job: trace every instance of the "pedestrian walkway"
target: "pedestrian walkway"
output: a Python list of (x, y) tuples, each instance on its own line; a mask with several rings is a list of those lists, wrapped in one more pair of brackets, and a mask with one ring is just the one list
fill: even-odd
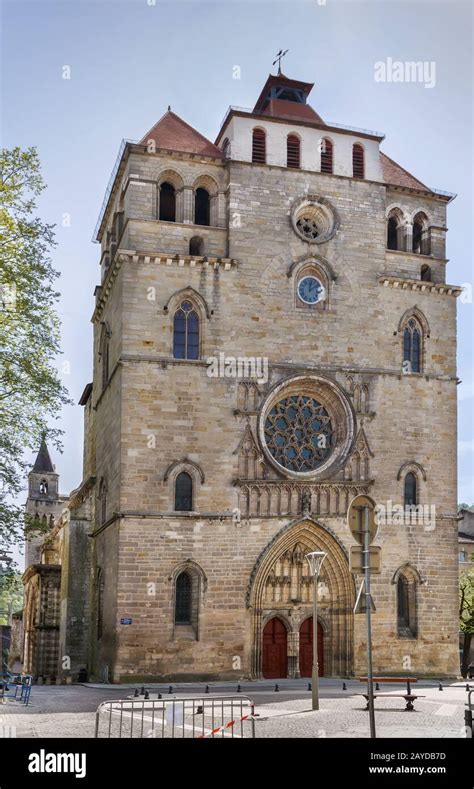
[[(255, 737), (332, 737), (343, 738), (368, 737), (369, 723), (364, 701), (360, 695), (360, 683), (356, 680), (346, 680), (346, 691), (342, 690), (343, 680), (322, 678), (320, 686), (320, 711), (311, 711), (311, 696), (307, 680), (294, 680), (247, 682), (241, 684), (241, 692), (255, 702), (256, 722)], [(134, 697), (135, 689), (142, 690), (141, 684), (130, 684), (123, 686), (90, 684), (67, 686), (35, 686), (29, 707), (18, 705), (12, 700), (0, 707), (0, 733), (5, 737), (49, 737), (58, 738), (94, 736), (95, 712), (101, 702)], [(419, 700), (415, 712), (401, 710), (399, 698), (382, 697), (377, 701), (376, 716), (377, 737), (402, 738), (465, 737), (464, 712), (467, 695), (464, 682), (456, 682), (439, 687), (437, 682), (420, 680), (417, 687), (423, 689), (424, 698)], [(190, 684), (182, 683), (173, 687), (170, 695), (169, 685), (155, 684), (146, 686), (152, 699), (164, 690), (168, 699), (205, 693), (206, 683)], [(209, 694), (224, 693), (235, 694), (237, 683), (209, 683)], [(387, 693), (399, 694), (399, 688), (388, 686)], [(280, 688), (275, 692), (275, 683)]]

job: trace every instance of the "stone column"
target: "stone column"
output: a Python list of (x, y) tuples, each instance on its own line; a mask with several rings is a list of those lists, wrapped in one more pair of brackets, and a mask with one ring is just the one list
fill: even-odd
[(300, 678), (299, 659), (299, 632), (290, 632), (288, 635), (288, 678)]
[(177, 223), (182, 223), (184, 220), (184, 187), (175, 191), (175, 217)]
[(183, 186), (183, 195), (182, 199), (183, 203), (183, 207), (182, 222), (186, 224), (194, 224), (194, 190), (192, 186)]
[(412, 252), (413, 238), (413, 229), (412, 225), (407, 223), (404, 227), (404, 239), (400, 248), (401, 250), (405, 251)]
[(226, 193), (222, 191), (219, 191), (216, 196), (217, 206), (216, 217), (216, 221), (211, 223), (218, 227), (222, 227), (223, 228), (227, 227), (227, 204)]

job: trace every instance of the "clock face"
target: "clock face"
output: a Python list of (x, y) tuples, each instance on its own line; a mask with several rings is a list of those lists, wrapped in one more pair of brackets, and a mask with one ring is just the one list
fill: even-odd
[(302, 278), (298, 285), (298, 295), (301, 300), (302, 301), (307, 304), (314, 304), (323, 299), (325, 291), (321, 282), (315, 276), (307, 276)]

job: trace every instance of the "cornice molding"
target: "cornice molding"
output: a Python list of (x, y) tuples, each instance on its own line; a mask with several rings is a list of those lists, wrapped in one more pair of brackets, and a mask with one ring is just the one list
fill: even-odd
[(393, 275), (379, 274), (377, 278), (379, 283), (385, 287), (390, 287), (394, 289), (414, 291), (426, 293), (436, 293), (440, 295), (447, 295), (457, 297), (462, 293), (463, 287), (444, 283), (435, 283), (427, 281), (410, 279)]
[(166, 267), (175, 267), (179, 268), (186, 267), (204, 270), (209, 269), (223, 271), (227, 271), (237, 268), (238, 262), (235, 258), (204, 256), (198, 256), (177, 254), (171, 255), (162, 251), (154, 253), (120, 249), (116, 253), (103, 283), (98, 288), (96, 307), (92, 316), (92, 323), (100, 320), (101, 316), (114, 282), (120, 269), (124, 263), (164, 265)]

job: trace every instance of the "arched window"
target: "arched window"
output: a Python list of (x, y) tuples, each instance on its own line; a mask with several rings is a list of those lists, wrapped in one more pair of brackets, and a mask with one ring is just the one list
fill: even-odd
[(266, 135), (264, 130), (258, 128), (254, 128), (252, 135), (252, 162), (257, 163), (266, 163)]
[(174, 186), (168, 182), (163, 182), (160, 187), (160, 196), (159, 219), (163, 221), (167, 221), (176, 222), (176, 195)]
[(406, 225), (403, 213), (400, 208), (394, 207), (389, 211), (387, 222), (387, 249), (392, 250), (403, 250), (406, 248), (405, 237), (406, 239), (405, 233)]
[(421, 372), (421, 340), (422, 334), (421, 329), (417, 321), (412, 317), (408, 322), (404, 330), (403, 339), (403, 366), (404, 372), (413, 372), (417, 373)]
[(416, 254), (429, 255), (431, 251), (431, 248), (429, 221), (427, 215), (423, 212), (418, 212), (415, 216), (413, 220), (412, 251)]
[(199, 317), (191, 302), (185, 299), (180, 305), (176, 311), (174, 316), (173, 335), (173, 352), (174, 358), (181, 359), (199, 359)]
[(47, 495), (48, 493), (48, 483), (47, 481), (43, 479), (40, 483), (39, 488), (39, 493), (43, 495)]
[(202, 238), (196, 236), (191, 238), (189, 244), (189, 254), (196, 256), (202, 256), (204, 252), (204, 242)]
[(424, 281), (431, 281), (431, 267), (425, 264), (421, 268), (421, 280)]
[(417, 633), (416, 589), (416, 582), (414, 578), (409, 578), (400, 572), (397, 582), (397, 625), (398, 637), (405, 638), (417, 638)]
[(301, 165), (300, 164), (300, 139), (294, 134), (289, 134), (287, 138), (287, 167), (292, 168), (299, 169)]
[(404, 484), (404, 506), (406, 507), (417, 506), (417, 480), (416, 475), (412, 472), (408, 472), (405, 477)]
[(324, 138), (321, 141), (321, 172), (333, 174), (333, 144), (330, 139)]
[(230, 157), (230, 142), (228, 138), (225, 138), (222, 145), (222, 151), (225, 159), (231, 158)]
[(186, 472), (182, 472), (176, 477), (175, 484), (175, 500), (174, 507), (175, 511), (192, 511), (193, 507), (193, 484), (191, 475)]
[(210, 225), (210, 196), (208, 191), (202, 187), (197, 187), (195, 194), (195, 224), (199, 225), (208, 226)]
[(187, 625), (191, 624), (192, 608), (192, 583), (191, 578), (188, 572), (184, 571), (177, 576), (175, 587), (175, 624), (180, 625)]
[(387, 249), (392, 250), (398, 250), (398, 222), (396, 216), (392, 216), (388, 218), (387, 227)]
[(365, 176), (364, 149), (360, 144), (354, 144), (352, 149), (353, 171), (353, 178), (363, 179)]

